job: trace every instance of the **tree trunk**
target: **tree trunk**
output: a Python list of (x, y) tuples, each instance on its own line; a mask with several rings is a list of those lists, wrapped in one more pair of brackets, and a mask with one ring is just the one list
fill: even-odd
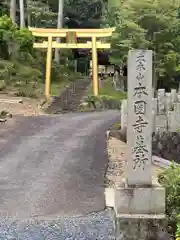
[(13, 23), (16, 24), (16, 0), (10, 0), (10, 18), (11, 18)]
[(27, 4), (27, 19), (28, 27), (32, 26), (31, 25), (31, 12), (29, 10), (29, 0), (26, 0)]
[(20, 28), (24, 28), (25, 26), (25, 22), (24, 7), (24, 0), (19, 0), (20, 10)]
[(78, 72), (77, 69), (78, 71), (77, 66), (77, 59), (75, 59), (74, 62), (74, 70), (76, 74)]
[[(59, 29), (63, 27), (63, 12), (64, 4), (64, 0), (59, 0), (59, 4), (58, 15), (57, 28)], [(55, 60), (58, 64), (60, 60), (60, 53), (59, 49), (55, 49)], [(57, 42), (60, 43), (60, 38), (57, 38)]]

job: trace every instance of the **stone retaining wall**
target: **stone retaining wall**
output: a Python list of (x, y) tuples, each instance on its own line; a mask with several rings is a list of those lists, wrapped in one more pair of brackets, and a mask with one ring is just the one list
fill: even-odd
[(59, 98), (60, 102), (59, 100), (62, 109), (67, 109), (68, 107), (68, 103), (73, 100), (72, 98), (74, 93), (76, 93), (82, 85), (85, 85), (83, 84), (87, 85), (86, 81), (82, 82), (84, 81), (81, 79), (80, 80), (76, 80), (78, 81), (72, 83), (68, 88), (66, 88)]
[(102, 108), (105, 109), (120, 109), (121, 107), (121, 101), (120, 100), (110, 99), (104, 99), (106, 98), (102, 99)]
[(80, 108), (81, 110), (86, 109), (91, 111), (98, 110), (115, 109), (116, 109), (120, 110), (121, 106), (121, 100), (117, 99), (109, 98), (105, 96), (100, 96), (96, 98), (93, 97), (95, 96), (87, 96), (89, 97), (85, 97), (80, 105)]

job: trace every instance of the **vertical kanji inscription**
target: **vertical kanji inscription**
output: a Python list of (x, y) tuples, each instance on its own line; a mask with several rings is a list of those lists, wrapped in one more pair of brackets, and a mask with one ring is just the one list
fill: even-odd
[(146, 184), (150, 184), (151, 178), (151, 147), (152, 109), (152, 51), (146, 50), (137, 50), (133, 51), (130, 51), (129, 55), (128, 64), (128, 127), (127, 131), (128, 149), (129, 158), (128, 161), (128, 182), (131, 184), (139, 184), (141, 183)]

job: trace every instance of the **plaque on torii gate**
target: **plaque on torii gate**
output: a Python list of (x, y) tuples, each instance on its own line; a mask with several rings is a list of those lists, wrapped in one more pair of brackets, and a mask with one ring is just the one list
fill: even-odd
[[(110, 43), (103, 43), (97, 40), (97, 38), (101, 38), (110, 37), (115, 28), (100, 29), (51, 29), (35, 28), (29, 27), (29, 29), (32, 33), (33, 36), (39, 37), (48, 38), (48, 41), (44, 41), (40, 43), (36, 42), (33, 44), (34, 48), (43, 48), (47, 49), (46, 69), (45, 90), (45, 96), (47, 99), (50, 97), (51, 81), (51, 77), (52, 55), (52, 49), (58, 48), (73, 49), (92, 49), (92, 73), (93, 78), (92, 80), (93, 90), (93, 94), (98, 97), (99, 91), (98, 70), (98, 66), (97, 49), (106, 49), (110, 48)], [(77, 38), (91, 38), (91, 41), (87, 41), (86, 43), (77, 43)], [(52, 39), (55, 38), (66, 38), (66, 43), (59, 43)]]

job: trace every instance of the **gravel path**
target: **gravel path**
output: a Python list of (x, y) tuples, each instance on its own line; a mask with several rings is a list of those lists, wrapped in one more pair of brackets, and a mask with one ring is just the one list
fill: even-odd
[(4, 219), (0, 219), (0, 240), (115, 240), (114, 216), (111, 212), (107, 211), (103, 211), (98, 213), (90, 214), (86, 216), (78, 218), (60, 218), (56, 220), (50, 221), (15, 221)]
[[(87, 239), (112, 239), (113, 223), (111, 214), (103, 211), (98, 214), (91, 215), (92, 212), (104, 210), (105, 206), (104, 197), (104, 176), (108, 161), (107, 157), (105, 131), (115, 122), (119, 119), (119, 111), (106, 111), (108, 112), (90, 113), (72, 113), (63, 115), (51, 116), (34, 116), (26, 118), (20, 118), (11, 134), (7, 134), (6, 139), (0, 148), (0, 214), (3, 219), (8, 218), (1, 221), (0, 230), (11, 235), (2, 238), (0, 233), (0, 239)], [(77, 235), (77, 237), (64, 237), (62, 232), (67, 223), (70, 232), (74, 232), (71, 222), (74, 217), (76, 222), (78, 221), (77, 233), (86, 227), (85, 232), (94, 232), (98, 237), (90, 237), (87, 233), (86, 237)], [(45, 237), (39, 235), (31, 237), (23, 235), (27, 230), (28, 234), (41, 231), (48, 222), (52, 228), (59, 224), (59, 235), (52, 237)], [(33, 218), (33, 222), (28, 229), (24, 222)], [(8, 225), (12, 223), (12, 219), (18, 220), (18, 228), (15, 222), (8, 231)], [(10, 232), (13, 227), (18, 235), (13, 238)], [(35, 221), (36, 217), (40, 221), (46, 220), (46, 223), (37, 223), (38, 228)], [(84, 222), (89, 221), (84, 227), (81, 220)], [(102, 226), (100, 231), (97, 221)], [(86, 217), (79, 217), (88, 214)], [(62, 220), (62, 218), (67, 218), (67, 220)], [(110, 225), (112, 227), (102, 227)], [(100, 237), (103, 233), (105, 237)], [(22, 238), (20, 232), (22, 232)]]

